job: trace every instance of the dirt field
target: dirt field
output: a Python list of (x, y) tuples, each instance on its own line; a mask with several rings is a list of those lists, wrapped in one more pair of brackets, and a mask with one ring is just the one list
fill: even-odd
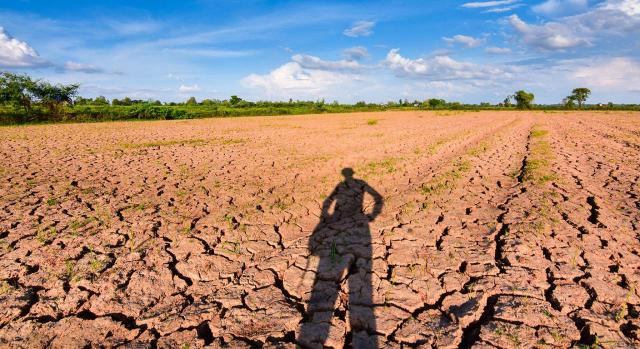
[(333, 115), (10, 127), (0, 128), (0, 347), (61, 348), (106, 346), (175, 348), (314, 347), (398, 348), (405, 347), (569, 347), (580, 344), (630, 348), (640, 346), (640, 113), (444, 112), (389, 112)]

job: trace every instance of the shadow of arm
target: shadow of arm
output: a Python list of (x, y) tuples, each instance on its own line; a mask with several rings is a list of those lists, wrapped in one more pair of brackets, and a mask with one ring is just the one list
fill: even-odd
[(325, 220), (329, 217), (331, 216), (329, 212), (329, 210), (332, 204), (335, 200), (335, 198), (337, 194), (337, 186), (326, 199), (323, 201), (320, 219), (321, 221)]
[(365, 191), (370, 194), (373, 198), (375, 203), (372, 211), (368, 216), (371, 221), (373, 221), (382, 211), (382, 209), (384, 205), (384, 201), (382, 195), (378, 193), (375, 189), (373, 189), (370, 185), (366, 184), (365, 187)]

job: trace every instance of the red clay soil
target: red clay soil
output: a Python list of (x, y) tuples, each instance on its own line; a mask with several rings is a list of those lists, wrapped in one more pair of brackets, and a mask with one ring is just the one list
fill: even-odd
[(353, 347), (357, 348), (584, 347), (629, 348), (640, 346), (640, 114), (592, 112), (387, 112), (381, 113), (7, 127), (0, 128), (0, 347), (23, 348), (143, 347), (156, 348), (290, 348)]

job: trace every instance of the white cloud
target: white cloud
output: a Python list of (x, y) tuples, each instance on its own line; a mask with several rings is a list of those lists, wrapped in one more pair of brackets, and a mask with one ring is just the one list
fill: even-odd
[(373, 32), (372, 30), (376, 23), (372, 21), (360, 21), (355, 23), (350, 27), (344, 30), (343, 34), (347, 36), (351, 37), (370, 36)]
[(636, 0), (610, 0), (601, 5), (602, 9), (607, 10), (615, 10), (620, 11), (630, 16), (640, 15), (640, 1)]
[(201, 89), (197, 84), (193, 85), (185, 85), (183, 84), (178, 88), (178, 92), (181, 94), (192, 93), (201, 91)]
[(483, 44), (484, 43), (484, 39), (477, 39), (470, 36), (462, 35), (456, 35), (452, 38), (446, 37), (441, 38), (446, 42), (450, 44), (458, 44), (471, 48), (479, 46)]
[(355, 81), (359, 80), (358, 76), (352, 73), (328, 70), (304, 68), (300, 63), (294, 61), (285, 64), (264, 75), (252, 74), (246, 77), (242, 81), (243, 85), (251, 88), (255, 88), (263, 90), (267, 96), (281, 98), (320, 98), (330, 93), (336, 95), (336, 89), (341, 89)]
[(498, 7), (489, 9), (483, 12), (486, 13), (502, 13), (511, 11), (522, 6), (522, 4), (516, 4), (516, 5), (504, 7)]
[(14, 38), (10, 34), (6, 32), (4, 28), (0, 26), (0, 67), (15, 68), (27, 68), (45, 66), (50, 64), (39, 56), (38, 52), (27, 43)]
[(297, 54), (292, 57), (292, 61), (297, 63), (303, 68), (325, 70), (356, 70), (362, 67), (360, 65), (356, 60), (347, 60), (331, 61), (323, 60), (318, 57), (313, 56), (309, 55)]
[(81, 72), (90, 74), (97, 73), (103, 73), (104, 71), (103, 69), (94, 65), (80, 63), (71, 61), (67, 61), (64, 66), (64, 70), (69, 71)]
[(569, 27), (557, 22), (552, 22), (542, 25), (529, 25), (514, 14), (509, 17), (509, 22), (520, 35), (525, 43), (540, 49), (551, 50), (559, 50), (581, 46), (585, 46), (590, 44), (586, 38), (580, 36)]
[(526, 44), (542, 50), (562, 50), (582, 46), (590, 46), (602, 42), (610, 42), (615, 39), (620, 40), (619, 47), (624, 47), (629, 40), (635, 39), (640, 28), (640, 0), (608, 0), (581, 14), (563, 17), (556, 20), (537, 25), (527, 24), (516, 15), (509, 16), (509, 21), (515, 30), (519, 33)]
[(500, 6), (512, 4), (517, 2), (520, 0), (499, 0), (495, 1), (489, 1), (473, 2), (469, 2), (462, 5), (462, 7), (469, 8), (482, 8)]
[(369, 56), (369, 52), (368, 52), (367, 48), (366, 48), (362, 46), (357, 46), (355, 47), (347, 48), (342, 51), (343, 55), (349, 60), (359, 60), (361, 59)]
[(399, 76), (413, 78), (424, 78), (436, 81), (478, 79), (494, 79), (507, 78), (511, 77), (511, 73), (499, 68), (491, 66), (474, 64), (475, 63), (457, 61), (446, 55), (437, 56), (427, 59), (422, 58), (414, 59), (405, 58), (400, 55), (398, 49), (391, 49), (387, 55), (385, 62), (386, 65)]
[(534, 12), (549, 16), (552, 16), (564, 14), (582, 12), (588, 8), (588, 0), (548, 0), (544, 2), (532, 7)]
[(485, 49), (486, 54), (487, 53), (494, 54), (506, 54), (511, 53), (511, 49), (510, 48), (494, 47), (489, 47)]
[(582, 59), (562, 62), (564, 66), (573, 68), (573, 70), (569, 75), (570, 78), (587, 86), (613, 90), (629, 90), (633, 88), (637, 88), (637, 84), (640, 79), (640, 62), (631, 59), (627, 57), (613, 57), (615, 58), (595, 59)]
[(631, 102), (640, 98), (640, 92), (637, 87), (637, 81), (640, 81), (640, 63), (637, 59), (623, 56), (608, 57), (604, 56), (541, 62), (535, 64), (520, 66), (516, 76), (511, 80), (505, 92), (521, 89), (532, 91), (536, 96), (536, 100), (542, 103), (557, 103), (575, 87), (586, 87), (591, 89), (593, 93), (591, 100), (597, 102), (615, 101), (620, 102)]

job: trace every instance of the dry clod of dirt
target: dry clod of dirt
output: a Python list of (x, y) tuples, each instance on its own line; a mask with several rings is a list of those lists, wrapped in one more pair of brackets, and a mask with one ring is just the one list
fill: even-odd
[(264, 117), (133, 123), (109, 123), (0, 128), (0, 347), (265, 348), (432, 348), (528, 348), (532, 347), (631, 348), (640, 346), (640, 113), (587, 113), (487, 112), (440, 115), (428, 112), (387, 112), (295, 117)]

